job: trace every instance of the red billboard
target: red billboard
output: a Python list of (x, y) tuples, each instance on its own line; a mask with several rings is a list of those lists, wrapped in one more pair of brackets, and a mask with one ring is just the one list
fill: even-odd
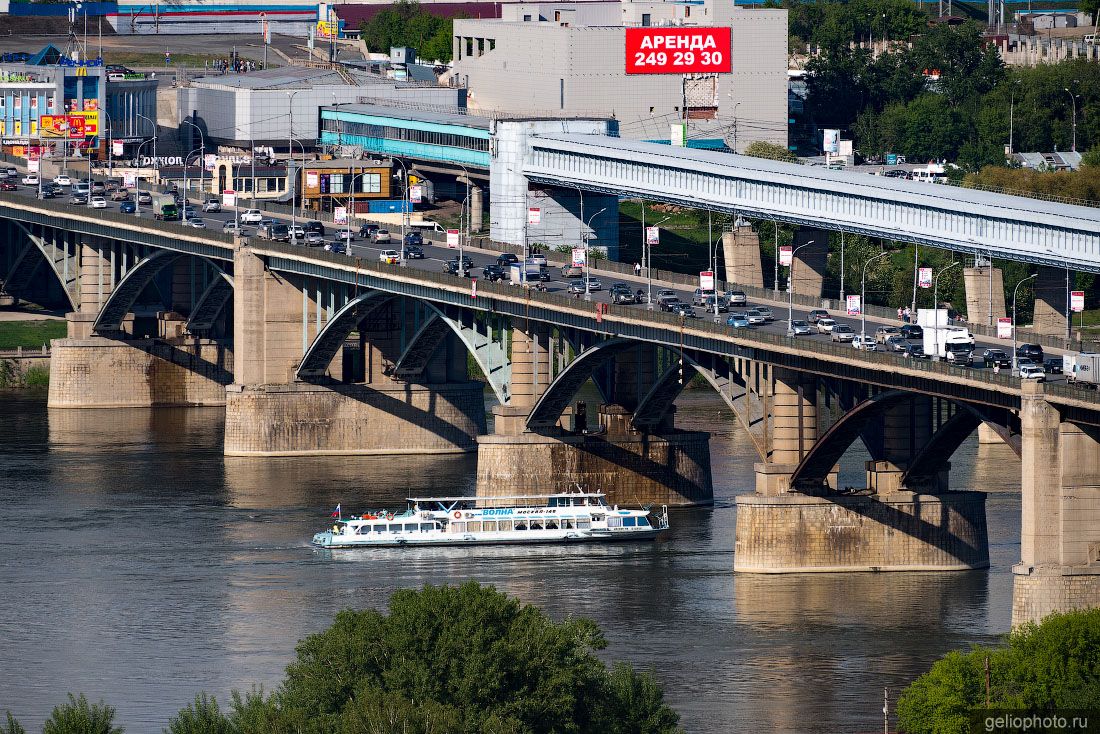
[(626, 74), (730, 73), (731, 69), (731, 28), (643, 28), (625, 28)]

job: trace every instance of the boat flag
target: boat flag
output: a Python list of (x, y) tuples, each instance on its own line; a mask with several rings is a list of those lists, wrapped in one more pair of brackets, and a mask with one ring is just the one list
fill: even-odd
[(337, 518), (341, 517), (341, 504), (338, 504), (331, 514), (331, 517), (335, 517)]

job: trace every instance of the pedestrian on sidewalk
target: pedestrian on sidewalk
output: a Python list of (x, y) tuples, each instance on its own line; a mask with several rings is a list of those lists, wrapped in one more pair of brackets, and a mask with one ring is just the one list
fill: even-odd
[(642, 267), (639, 261), (634, 264), (634, 272), (635, 276), (640, 276), (641, 274)]
[(902, 307), (898, 307), (897, 312), (897, 317), (900, 322), (903, 318), (903, 316), (904, 312)]

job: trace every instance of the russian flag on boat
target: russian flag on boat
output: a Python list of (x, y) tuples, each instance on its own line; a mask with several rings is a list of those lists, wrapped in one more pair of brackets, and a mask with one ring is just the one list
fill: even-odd
[(338, 504), (331, 514), (331, 517), (340, 517), (341, 515), (341, 504), (338, 503)]

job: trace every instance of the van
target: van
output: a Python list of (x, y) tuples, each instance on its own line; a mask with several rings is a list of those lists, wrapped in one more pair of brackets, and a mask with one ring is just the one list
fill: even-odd
[(1084, 36), (1084, 43), (1088, 45), (1092, 45), (1096, 43), (1096, 34), (1089, 34)]

